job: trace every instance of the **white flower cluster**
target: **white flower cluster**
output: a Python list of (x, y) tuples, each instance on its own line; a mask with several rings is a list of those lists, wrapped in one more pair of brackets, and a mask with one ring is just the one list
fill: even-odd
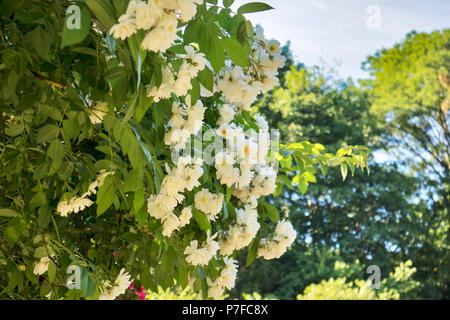
[(121, 269), (121, 270), (114, 283), (112, 286), (108, 280), (103, 282), (103, 289), (99, 296), (99, 300), (112, 300), (116, 299), (119, 295), (124, 294), (127, 289), (130, 285), (132, 281), (130, 279), (131, 275), (125, 272), (125, 269)]
[(93, 203), (88, 197), (92, 195), (97, 193), (97, 189), (104, 183), (105, 178), (109, 175), (114, 174), (114, 172), (109, 172), (102, 169), (99, 175), (95, 181), (90, 184), (87, 192), (80, 197), (75, 196), (68, 200), (64, 200), (59, 202), (57, 206), (57, 210), (63, 217), (67, 217), (68, 214), (73, 212), (77, 213), (84, 210), (85, 208), (90, 207)]
[(263, 257), (267, 260), (278, 258), (285, 253), (287, 249), (294, 241), (296, 237), (296, 232), (292, 225), (289, 221), (283, 220), (278, 222), (273, 237), (270, 239), (262, 239), (259, 246), (257, 253), (257, 257)]
[(264, 38), (263, 29), (258, 25), (255, 29), (254, 41), (251, 55), (249, 58), (251, 67), (247, 68), (243, 68), (232, 64), (231, 61), (226, 61), (227, 67), (222, 69), (217, 76), (215, 83), (216, 87), (215, 91), (222, 91), (223, 95), (232, 103), (242, 109), (247, 110), (256, 99), (259, 94), (266, 92), (273, 88), (278, 82), (278, 69), (282, 67), (285, 63), (286, 59), (282, 54), (279, 42), (275, 40), (268, 40)]
[(145, 30), (147, 33), (141, 44), (142, 48), (150, 51), (159, 52), (164, 52), (174, 43), (177, 38), (177, 31), (178, 19), (182, 22), (187, 22), (196, 14), (197, 4), (201, 4), (204, 0), (150, 0), (146, 1), (136, 0), (131, 0), (128, 5), (126, 13), (120, 16), (117, 24), (111, 27), (110, 34), (115, 38), (124, 40), (129, 37), (137, 33), (137, 30)]
[(225, 268), (221, 272), (221, 273), (214, 281), (207, 277), (207, 283), (209, 287), (208, 292), (208, 297), (216, 299), (220, 299), (223, 294), (225, 288), (231, 290), (235, 285), (237, 274), (238, 269), (237, 265), (237, 261), (232, 258), (224, 257)]
[(219, 109), (219, 110), (220, 117), (217, 123), (218, 126), (225, 124), (227, 124), (234, 120), (234, 119), (236, 112), (236, 107), (231, 104), (223, 104)]
[(216, 175), (222, 184), (233, 187), (233, 195), (245, 203), (251, 198), (257, 199), (262, 196), (268, 195), (274, 192), (276, 188), (276, 178), (277, 174), (275, 170), (266, 164), (266, 157), (268, 153), (270, 145), (267, 122), (262, 116), (258, 115), (255, 117), (259, 130), (259, 135), (251, 129), (249, 134), (244, 134), (244, 128), (234, 123), (223, 123), (216, 131), (217, 136), (224, 138), (227, 146), (225, 151), (219, 151), (215, 158)]
[(186, 101), (187, 109), (183, 105), (176, 101), (172, 104), (172, 116), (168, 124), (169, 130), (165, 135), (164, 140), (165, 140), (165, 144), (171, 146), (172, 149), (179, 150), (185, 147), (186, 143), (192, 135), (196, 135), (202, 128), (205, 109), (201, 101), (199, 99), (194, 106), (191, 106), (190, 100), (190, 96), (186, 96)]
[(218, 215), (222, 209), (222, 205), (224, 197), (224, 194), (216, 194), (210, 193), (207, 189), (203, 189), (195, 194), (195, 207), (205, 213), (209, 221), (215, 221)]
[(272, 194), (276, 189), (276, 180), (277, 174), (273, 168), (269, 166), (256, 166), (252, 169), (254, 174), (250, 184), (242, 187), (233, 189), (233, 195), (242, 201), (245, 202), (252, 198), (257, 198), (268, 195)]
[(147, 85), (147, 96), (152, 97), (155, 102), (157, 102), (161, 99), (166, 99), (170, 97), (173, 92), (177, 96), (185, 96), (190, 89), (192, 89), (191, 80), (197, 76), (199, 72), (205, 68), (206, 61), (203, 53), (199, 53), (191, 46), (184, 46), (186, 54), (178, 54), (177, 57), (183, 61), (178, 71), (175, 71), (173, 64), (169, 62), (161, 68), (162, 76), (161, 83), (159, 87), (152, 85)]
[(162, 221), (163, 225), (163, 230), (162, 235), (169, 236), (176, 230), (188, 224), (192, 216), (191, 207), (187, 207), (182, 210), (179, 217), (173, 213), (175, 209), (183, 200), (185, 196), (181, 193), (186, 190), (191, 191), (194, 187), (199, 185), (198, 179), (202, 176), (203, 172), (202, 163), (202, 158), (193, 158), (189, 156), (179, 158), (176, 166), (173, 170), (168, 169), (168, 175), (165, 176), (162, 182), (159, 195), (152, 195), (148, 200), (148, 213), (152, 216)]
[(236, 224), (231, 226), (229, 230), (227, 231), (219, 242), (220, 246), (220, 253), (223, 255), (231, 255), (234, 250), (239, 250), (249, 245), (250, 243), (256, 235), (260, 227), (260, 225), (257, 219), (258, 214), (256, 209), (256, 204), (252, 204), (255, 205), (253, 208), (251, 205), (246, 205), (245, 208), (236, 210)]
[[(249, 245), (261, 228), (258, 221), (257, 198), (273, 193), (276, 188), (276, 171), (266, 163), (270, 146), (269, 127), (265, 117), (255, 115), (255, 122), (259, 130), (244, 131), (244, 127), (236, 121), (236, 116), (243, 110), (248, 110), (259, 94), (266, 92), (278, 83), (278, 70), (286, 63), (278, 42), (265, 40), (262, 28), (258, 26), (255, 30), (253, 45), (249, 58), (250, 66), (245, 68), (236, 65), (230, 61), (226, 61), (226, 66), (215, 75), (213, 93), (201, 86), (200, 96), (208, 97), (220, 91), (226, 104), (219, 105), (219, 115), (215, 129), (216, 137), (223, 139), (227, 148), (215, 151), (213, 160), (217, 181), (231, 189), (232, 194), (239, 203), (236, 213), (236, 220), (227, 230), (212, 234), (209, 230), (204, 243), (194, 238), (185, 249), (186, 261), (194, 266), (206, 266), (219, 252), (226, 266), (216, 279), (206, 279), (209, 287), (208, 296), (219, 299), (225, 289), (230, 289), (234, 286), (237, 274), (236, 261), (227, 256)], [(185, 98), (183, 103), (175, 100), (172, 104), (172, 113), (163, 142), (174, 152), (184, 149), (192, 136), (200, 132), (204, 124), (205, 107), (199, 99), (193, 106), (188, 92), (192, 89), (191, 81), (208, 65), (204, 55), (191, 46), (184, 46), (185, 53), (166, 60), (161, 69), (161, 84), (157, 87), (153, 84), (146, 85), (146, 94), (156, 102), (176, 96)], [(167, 174), (162, 181), (159, 193), (148, 198), (148, 214), (162, 222), (162, 234), (167, 237), (192, 221), (192, 208), (202, 211), (210, 222), (217, 222), (224, 203), (224, 193), (214, 194), (204, 187), (194, 195), (194, 203), (186, 203), (184, 192), (199, 186), (199, 180), (204, 173), (202, 159), (189, 156), (175, 160), (175, 167), (171, 169), (166, 165)], [(110, 32), (114, 37), (124, 39), (141, 29), (147, 32), (140, 46), (147, 50), (157, 52), (165, 59), (163, 53), (176, 41), (178, 21), (187, 22), (196, 14), (197, 5), (204, 1), (198, 0), (162, 0), (139, 1), (131, 0), (126, 13), (119, 18), (119, 23), (111, 28)], [(267, 259), (273, 256), (282, 254), (295, 238), (295, 232), (289, 222), (278, 222), (273, 239), (263, 239), (257, 254)]]
[(217, 237), (217, 233), (212, 236), (211, 237), (210, 232), (208, 229), (207, 234), (207, 238), (205, 242), (204, 246), (199, 246), (198, 240), (192, 240), (189, 245), (185, 249), (183, 253), (187, 255), (186, 260), (189, 263), (195, 266), (203, 266), (208, 264), (210, 260), (214, 257), (219, 249), (219, 245), (217, 241), (213, 240)]

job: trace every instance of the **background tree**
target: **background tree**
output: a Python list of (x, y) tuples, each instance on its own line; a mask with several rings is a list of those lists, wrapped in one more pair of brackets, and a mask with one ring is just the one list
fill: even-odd
[(420, 239), (411, 239), (411, 248), (408, 252), (418, 270), (416, 276), (423, 280), (425, 286), (424, 293), (425, 297), (449, 298), (450, 267), (449, 238), (448, 240), (450, 217), (450, 148), (449, 120), (450, 60), (450, 28), (428, 34), (412, 32), (406, 36), (405, 40), (391, 48), (382, 50), (367, 59), (364, 68), (371, 72), (372, 79), (365, 82), (366, 90), (372, 97), (371, 113), (384, 129), (382, 138), (386, 151), (395, 157), (402, 165), (401, 170), (417, 177), (421, 183), (421, 198), (423, 202), (420, 219), (429, 232)]
[[(316, 183), (310, 184), (307, 196), (297, 189), (286, 191), (274, 200), (277, 207), (287, 209), (298, 233), (298, 241), (288, 253), (273, 265), (260, 261), (243, 271), (233, 292), (237, 296), (243, 292), (257, 291), (263, 294), (273, 294), (278, 297), (292, 299), (308, 285), (326, 279), (339, 276), (333, 266), (337, 260), (354, 267), (352, 272), (347, 270), (344, 276), (351, 279), (367, 279), (366, 267), (371, 264), (379, 265), (384, 276), (393, 271), (396, 265), (411, 258), (417, 269), (414, 278), (430, 285), (426, 289), (416, 286), (413, 291), (404, 292), (402, 298), (433, 297), (445, 297), (446, 270), (441, 269), (439, 278), (427, 273), (428, 268), (423, 263), (428, 260), (432, 264), (445, 262), (445, 246), (442, 241), (442, 231), (438, 219), (430, 218), (430, 209), (425, 201), (418, 200), (422, 180), (416, 176), (405, 173), (398, 163), (377, 163), (373, 159), (370, 163), (370, 177), (356, 173), (352, 179), (343, 183), (341, 177), (335, 172), (330, 172), (326, 179), (319, 177)], [(330, 76), (315, 68), (293, 68), (286, 74), (284, 85), (261, 98), (257, 110), (267, 115), (274, 125), (280, 128), (283, 142), (306, 139), (332, 146), (335, 150), (348, 141), (353, 144), (369, 145), (375, 152), (382, 150), (386, 142), (382, 137), (389, 137), (384, 126), (378, 124), (378, 119), (371, 114), (372, 98), (370, 91), (358, 87), (351, 81), (329, 81)], [(418, 248), (428, 248), (436, 240), (436, 250), (429, 251)], [(261, 277), (271, 280), (258, 283)], [(428, 241), (429, 234), (433, 234), (433, 240)]]

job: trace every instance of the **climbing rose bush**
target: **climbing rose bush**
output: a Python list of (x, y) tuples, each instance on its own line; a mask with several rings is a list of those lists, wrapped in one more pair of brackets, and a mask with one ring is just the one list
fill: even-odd
[(157, 292), (159, 288), (188, 287), (206, 298), (218, 299), (234, 287), (239, 267), (235, 257), (240, 250), (247, 250), (247, 266), (257, 258), (272, 259), (280, 257), (296, 239), (296, 232), (286, 215), (282, 216), (267, 197), (279, 195), (285, 186), (306, 192), (309, 183), (315, 183), (318, 167), (324, 176), (328, 167), (340, 165), (344, 180), (348, 169), (367, 168), (366, 147), (346, 146), (334, 154), (326, 153), (323, 146), (305, 141), (286, 146), (278, 144), (278, 133), (272, 130), (263, 116), (252, 113), (250, 107), (260, 94), (266, 93), (278, 84), (278, 71), (285, 63), (278, 41), (265, 38), (263, 29), (245, 18), (246, 13), (274, 9), (266, 4), (258, 2), (244, 4), (234, 12), (230, 8), (234, 1), (171, 0), (157, 1), (87, 0), (83, 2), (46, 1), (1, 1), (0, 87), (2, 123), (0, 187), (0, 270), (1, 296), (16, 299), (107, 299), (126, 298), (135, 287)]

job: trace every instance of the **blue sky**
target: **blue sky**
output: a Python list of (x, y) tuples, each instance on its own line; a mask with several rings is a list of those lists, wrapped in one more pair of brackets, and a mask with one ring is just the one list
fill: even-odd
[[(247, 18), (255, 24), (259, 23), (264, 27), (266, 38), (275, 38), (283, 44), (290, 40), (295, 59), (308, 65), (325, 65), (335, 68), (342, 77), (364, 78), (368, 76), (366, 72), (361, 70), (361, 64), (367, 56), (384, 47), (388, 48), (401, 41), (407, 33), (412, 30), (428, 32), (450, 28), (450, 0), (257, 0), (268, 3), (276, 9), (271, 11), (247, 14)], [(236, 0), (232, 8), (236, 9), (242, 4), (251, 0)]]

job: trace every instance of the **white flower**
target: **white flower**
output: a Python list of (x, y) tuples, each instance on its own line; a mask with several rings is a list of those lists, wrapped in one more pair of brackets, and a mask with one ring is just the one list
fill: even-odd
[(219, 241), (220, 249), (220, 253), (223, 255), (228, 255), (232, 254), (234, 250), (239, 250), (247, 246), (253, 239), (256, 235), (260, 227), (260, 225), (257, 220), (257, 211), (253, 208), (247, 207), (243, 209), (237, 209), (236, 212), (237, 217), (236, 220), (236, 224), (230, 227), (230, 229), (224, 234), (223, 238)]
[(195, 194), (195, 207), (205, 213), (207, 217), (210, 221), (215, 221), (218, 215), (222, 209), (222, 203), (224, 198), (224, 194), (214, 194), (210, 193), (207, 189), (203, 189)]
[(188, 45), (184, 47), (186, 54), (178, 54), (177, 56), (182, 59), (188, 64), (192, 67), (193, 76), (194, 76), (200, 71), (204, 69), (206, 64), (206, 60), (204, 54), (196, 51), (192, 46)]
[[(224, 290), (222, 286), (217, 285), (213, 285), (208, 288), (208, 297), (212, 298), (216, 300), (218, 300), (222, 297), (223, 293)], [(209, 282), (208, 285), (210, 285)]]
[(243, 162), (247, 164), (256, 164), (257, 162), (258, 150), (258, 145), (253, 141), (249, 139), (247, 139), (240, 143), (238, 147), (238, 158)]
[[(197, 134), (201, 129), (203, 125), (203, 120), (205, 109), (201, 101), (197, 101), (195, 105), (191, 107), (190, 98), (188, 95), (186, 101), (187, 108), (185, 111), (178, 106), (178, 103), (173, 105), (172, 109), (174, 113), (169, 124), (170, 130), (166, 134), (164, 138), (165, 144), (170, 145), (173, 149), (178, 150), (183, 149), (191, 136)], [(187, 119), (182, 118), (186, 113)]]
[(161, 187), (160, 192), (167, 195), (172, 196), (178, 196), (180, 192), (182, 192), (185, 188), (186, 187), (185, 182), (179, 175), (174, 174), (170, 174), (166, 176), (165, 176), (161, 184)]
[(147, 84), (146, 91), (147, 96), (152, 97), (155, 102), (159, 102), (161, 98), (162, 99), (168, 99), (173, 91), (173, 87), (175, 83), (174, 75), (170, 69), (171, 65), (165, 65), (161, 68), (162, 76), (162, 81), (159, 87), (152, 86)]
[(114, 38), (124, 40), (137, 32), (136, 23), (135, 25), (135, 20), (126, 14), (123, 14), (119, 19), (119, 23), (112, 26), (110, 30), (110, 33)]
[(130, 286), (131, 282), (130, 280), (131, 276), (130, 274), (126, 273), (124, 268), (123, 267), (120, 271), (120, 272), (116, 279), (115, 284), (115, 294), (116, 292), (117, 296), (123, 294), (127, 289)]
[(106, 102), (97, 102), (93, 108), (88, 110), (89, 118), (92, 124), (97, 124), (102, 122), (104, 116), (108, 111), (109, 110), (107, 105)]
[(235, 115), (236, 111), (236, 107), (230, 104), (224, 104), (219, 110), (220, 117), (217, 124), (220, 125), (227, 124), (234, 120)]
[(217, 242), (213, 240), (217, 235), (210, 236), (210, 233), (208, 229), (207, 235), (206, 246), (204, 247), (199, 247), (197, 240), (192, 240), (183, 253), (187, 255), (186, 260), (189, 263), (195, 266), (203, 266), (208, 264), (211, 259), (215, 256), (219, 248), (219, 246)]
[(189, 206), (182, 209), (179, 219), (180, 223), (180, 227), (182, 227), (190, 223), (190, 219), (192, 218), (192, 210), (191, 206)]
[[(66, 217), (67, 217), (68, 213), (73, 213), (71, 212), (77, 213), (84, 210), (85, 208), (90, 207), (93, 203), (91, 200), (84, 197), (78, 198), (79, 197), (74, 197), (69, 200), (70, 201), (64, 200), (59, 202), (57, 207), (57, 211), (60, 212), (61, 216)], [(86, 193), (84, 196), (88, 195)]]
[(273, 237), (270, 239), (262, 239), (260, 245), (257, 252), (257, 256), (262, 257), (267, 260), (278, 258), (285, 253), (288, 247), (292, 245), (296, 238), (296, 234), (295, 230), (290, 222), (285, 220), (280, 220), (277, 225)]
[(224, 260), (225, 266), (218, 277), (213, 281), (209, 278), (207, 278), (207, 283), (210, 288), (209, 288), (208, 292), (208, 296), (215, 299), (220, 299), (222, 295), (225, 288), (231, 290), (235, 285), (236, 280), (237, 276), (237, 261), (231, 258), (225, 257)]
[(42, 257), (38, 263), (35, 266), (33, 273), (37, 275), (41, 275), (47, 272), (49, 263), (51, 261), (49, 257)]
[(197, 4), (202, 4), (202, 0), (178, 0), (178, 5), (180, 9), (180, 19), (182, 22), (186, 22), (192, 19), (195, 15), (197, 10), (196, 5)]
[(84, 198), (72, 198), (69, 202), (69, 206), (71, 207), (71, 211), (72, 211), (75, 213), (77, 213), (84, 210), (85, 208), (90, 207), (93, 203), (90, 199)]
[(174, 42), (177, 38), (176, 32), (177, 30), (177, 19), (175, 13), (164, 13), (159, 20), (155, 28), (148, 32), (141, 44), (142, 48), (150, 51), (159, 52), (165, 52)]
[(172, 233), (174, 231), (178, 229), (180, 225), (180, 222), (178, 218), (174, 213), (170, 214), (164, 219), (163, 225), (163, 229), (162, 234), (167, 237), (169, 237)]
[(156, 5), (155, 5), (154, 1), (150, 1), (146, 2), (141, 2), (137, 4), (136, 11), (136, 28), (141, 29), (147, 30), (153, 27), (157, 22), (163, 13), (163, 10)]
[(126, 15), (131, 18), (134, 18), (136, 14), (136, 10), (139, 3), (142, 3), (144, 1), (139, 1), (139, 2), (136, 0), (131, 0), (128, 5), (125, 15)]
[(62, 215), (60, 216), (66, 217), (69, 215), (67, 214), (71, 212), (71, 207), (69, 206), (69, 202), (66, 200), (62, 200), (64, 201), (60, 201), (57, 206), (57, 211)]
[(130, 285), (132, 281), (129, 279), (131, 278), (130, 274), (126, 273), (124, 268), (122, 268), (113, 285), (107, 280), (102, 282), (101, 292), (99, 296), (99, 300), (114, 300), (120, 295), (125, 293), (127, 289)]
[[(149, 214), (157, 219), (165, 219), (171, 212), (172, 211), (167, 200), (173, 199), (164, 194), (160, 194), (156, 195), (151, 195), (148, 200), (148, 203), (147, 210)], [(176, 207), (176, 203), (175, 201), (175, 205)]]
[(228, 140), (228, 141), (233, 139), (235, 133), (233, 127), (232, 127), (227, 123), (222, 123), (218, 129), (216, 129), (216, 134), (220, 137), (225, 139)]
[(255, 117), (256, 122), (260, 130), (268, 130), (269, 128), (267, 120), (261, 115), (260, 114), (256, 114)]

